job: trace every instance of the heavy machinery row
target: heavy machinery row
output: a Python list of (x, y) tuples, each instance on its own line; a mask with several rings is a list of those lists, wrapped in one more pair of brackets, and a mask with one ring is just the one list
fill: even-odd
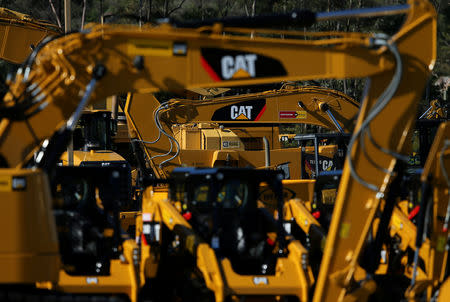
[[(3, 8), (0, 15), (1, 59), (22, 64), (15, 76), (6, 79), (9, 89), (0, 106), (0, 228), (3, 232), (0, 248), (0, 301), (9, 301), (313, 301), (448, 301), (450, 297), (448, 224), (450, 220), (449, 176), (450, 158), (450, 124), (441, 118), (446, 114), (436, 101), (417, 121), (419, 101), (436, 59), (436, 11), (427, 0), (410, 0), (404, 5), (331, 12), (296, 11), (289, 14), (183, 22), (175, 21), (148, 26), (93, 24), (81, 32), (63, 35), (52, 25)], [(348, 18), (384, 17), (403, 14), (406, 20), (396, 34), (345, 32), (313, 32), (270, 29), (274, 26), (309, 27), (318, 22)], [(365, 91), (360, 103), (339, 91), (315, 86), (295, 86), (296, 82), (307, 80), (365, 78)], [(213, 97), (229, 88), (277, 83), (281, 89), (230, 96)], [(283, 124), (317, 125), (329, 131), (294, 135), (283, 133)], [(211, 96), (164, 100), (154, 95), (160, 91), (192, 96), (199, 92)], [(111, 111), (87, 109), (111, 96), (115, 96)], [(293, 141), (296, 147), (282, 148), (282, 142)], [(118, 118), (120, 106), (124, 119)]]

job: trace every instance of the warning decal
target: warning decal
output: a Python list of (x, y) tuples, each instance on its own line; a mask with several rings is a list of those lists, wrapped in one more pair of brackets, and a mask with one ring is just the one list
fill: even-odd
[(306, 119), (307, 117), (307, 112), (305, 111), (280, 111), (279, 114), (279, 118), (282, 119)]

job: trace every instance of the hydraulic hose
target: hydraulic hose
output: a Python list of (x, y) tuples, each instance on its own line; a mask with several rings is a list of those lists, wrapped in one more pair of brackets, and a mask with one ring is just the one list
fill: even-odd
[(388, 36), (382, 35), (376, 35), (372, 45), (385, 46), (394, 54), (396, 65), (394, 75), (390, 83), (386, 89), (381, 95), (362, 123), (359, 129), (355, 132), (350, 140), (348, 147), (347, 157), (351, 174), (355, 180), (365, 187), (373, 191), (378, 192), (380, 190), (377, 185), (368, 182), (358, 175), (354, 166), (352, 157), (351, 156), (351, 150), (358, 139), (364, 139), (362, 135), (364, 131), (378, 114), (383, 110), (390, 101), (397, 90), (401, 80), (402, 72), (402, 61), (396, 45), (387, 41)]

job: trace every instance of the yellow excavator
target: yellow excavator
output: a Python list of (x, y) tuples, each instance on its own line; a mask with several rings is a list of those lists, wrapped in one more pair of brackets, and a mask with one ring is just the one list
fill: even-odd
[[(151, 96), (130, 95), (124, 111), (131, 129), (131, 136), (140, 143), (148, 142), (146, 149), (146, 161), (141, 165), (152, 167), (159, 177), (164, 176), (161, 166), (155, 165), (152, 160), (162, 156), (175, 158), (178, 154), (180, 164), (188, 166), (239, 166), (252, 165), (257, 167), (264, 164), (263, 141), (264, 136), (268, 137), (271, 147), (277, 143), (274, 139), (278, 133), (273, 131), (278, 124), (285, 121), (318, 124), (325, 128), (344, 131), (335, 117), (337, 116), (341, 124), (350, 124), (358, 109), (357, 104), (347, 96), (331, 90), (317, 87), (303, 87), (299, 89), (290, 89), (229, 97), (217, 98), (217, 104), (208, 99), (201, 101), (177, 99), (161, 104)], [(300, 159), (294, 166), (282, 162), (287, 168), (287, 173), (294, 181), (284, 181), (286, 199), (297, 197), (297, 200), (287, 201), (285, 219), (295, 221), (296, 226), (290, 226), (295, 234), (295, 238), (302, 238), (301, 242), (309, 247), (309, 251), (316, 256), (321, 254), (336, 197), (342, 160), (333, 157), (338, 152), (345, 155), (346, 147), (342, 142), (348, 137), (344, 135), (316, 134), (314, 135), (297, 135), (297, 139), (316, 141), (316, 145), (306, 153), (301, 149), (284, 150), (280, 160), (287, 160), (289, 153)], [(393, 237), (413, 236), (415, 225), (408, 216), (415, 215), (412, 206), (404, 209), (404, 213), (399, 209), (394, 209), (391, 228)], [(249, 106), (250, 111), (259, 110), (255, 118), (233, 120), (231, 115), (238, 112), (240, 106)], [(260, 196), (260, 202), (270, 211), (276, 209), (272, 194), (266, 192)], [(332, 138), (341, 140), (341, 146), (329, 145), (318, 147), (317, 140), (321, 138), (328, 140)], [(299, 182), (294, 179), (305, 179), (304, 168), (314, 171), (317, 176), (313, 182)], [(170, 138), (179, 144), (177, 152), (166, 152), (170, 148)], [(406, 252), (405, 243), (414, 243), (403, 239), (397, 252), (402, 254)], [(258, 132), (251, 128), (256, 124), (273, 126), (267, 130), (257, 127)], [(414, 205), (418, 200), (408, 197), (409, 202), (405, 199), (402, 204)], [(149, 122), (147, 116), (148, 111), (154, 112), (154, 122)], [(380, 266), (387, 270), (387, 260), (385, 256)], [(315, 257), (317, 262), (309, 261), (317, 268), (320, 263), (320, 257)], [(228, 128), (210, 124), (211, 120), (217, 121)], [(323, 110), (327, 106), (334, 108), (334, 113)], [(273, 158), (274, 150), (280, 145), (275, 145), (269, 154)], [(311, 164), (303, 159), (310, 155)], [(243, 143), (241, 131), (247, 134)], [(411, 194), (417, 194), (417, 189), (411, 188)], [(123, 213), (131, 217), (135, 217), (135, 213)], [(269, 117), (263, 115), (266, 111), (268, 107)], [(168, 137), (163, 141), (161, 132)], [(264, 106), (257, 106), (263, 100)], [(249, 148), (252, 152), (242, 152)], [(410, 261), (409, 272), (413, 268)], [(217, 118), (221, 113), (222, 121)], [(303, 109), (295, 111), (297, 106)], [(399, 228), (399, 223), (406, 226)], [(272, 114), (278, 110), (279, 115)], [(162, 128), (158, 134), (158, 126)], [(423, 152), (426, 159), (427, 152)], [(169, 163), (163, 158), (165, 164)], [(295, 113), (301, 117), (291, 114)]]
[[(231, 104), (224, 105), (225, 111), (220, 106), (214, 113), (204, 110), (198, 110), (193, 106), (200, 106), (206, 108), (212, 104), (209, 102), (190, 101), (189, 109), (180, 110), (179, 107), (183, 108), (187, 107), (185, 100), (177, 100), (177, 104), (174, 106), (169, 105), (170, 101), (166, 104), (165, 117), (161, 119), (168, 124), (164, 131), (171, 133), (180, 142), (181, 150), (189, 149), (198, 150), (201, 144), (200, 137), (205, 141), (212, 138), (218, 140), (214, 144), (210, 144), (210, 148), (220, 153), (220, 140), (231, 141), (234, 139), (236, 143), (235, 149), (239, 150), (238, 146), (243, 143), (238, 139), (240, 138), (228, 129), (237, 130), (229, 127), (222, 135), (222, 129), (218, 127), (213, 127), (208, 124), (205, 126), (200, 123), (205, 121), (200, 118), (204, 113), (208, 121), (213, 114), (216, 115), (216, 112), (223, 111), (227, 114), (231, 115)], [(389, 269), (392, 270), (397, 267), (405, 266), (404, 272), (405, 276), (412, 277), (413, 263), (414, 262), (402, 259), (399, 255), (406, 255), (409, 249), (414, 248), (414, 237), (416, 233), (416, 226), (411, 220), (416, 215), (417, 211), (408, 212), (413, 209), (406, 209), (394, 208), (393, 215), (390, 226), (391, 233), (391, 237), (397, 238), (395, 246), (396, 260), (391, 259), (386, 252), (387, 247), (384, 247), (380, 271)], [(308, 241), (316, 241), (308, 244), (310, 248), (309, 251), (313, 251), (315, 254), (320, 253), (320, 248), (324, 241), (325, 237), (325, 232), (317, 220), (321, 216), (327, 211), (319, 211), (316, 201), (306, 206), (293, 200), (287, 203), (286, 208), (286, 220), (295, 220), (297, 224), (309, 238)], [(183, 133), (182, 139), (170, 132), (170, 125), (175, 123), (172, 119), (177, 119), (176, 115), (172, 111), (176, 110), (185, 115), (177, 120), (178, 123), (185, 122), (186, 116), (195, 115), (200, 127), (192, 126), (188, 128), (181, 128), (186, 132), (190, 131), (192, 133)], [(323, 203), (332, 205), (335, 197), (336, 191), (329, 187), (322, 190), (316, 190), (324, 185), (320, 180), (316, 182), (314, 191), (323, 194), (319, 200)], [(156, 126), (148, 122), (144, 123), (142, 117), (139, 127), (130, 115), (129, 110), (130, 101), (128, 107), (125, 111), (129, 119), (134, 130), (134, 134), (139, 133), (142, 138), (142, 134), (137, 129), (144, 129), (145, 133), (150, 133), (154, 135), (155, 131), (148, 131)], [(141, 97), (141, 101), (134, 105), (134, 111), (139, 116), (143, 117), (150, 102), (150, 108), (153, 100), (150, 98), (145, 99)], [(424, 243), (425, 247), (422, 249), (421, 260), (425, 266), (429, 266), (429, 257), (424, 256), (430, 249), (428, 240)], [(308, 193), (312, 192), (309, 186), (302, 186), (298, 196), (304, 200), (312, 200)], [(266, 92), (260, 95), (243, 95), (239, 97), (240, 101), (248, 100), (249, 97), (256, 99), (261, 96), (270, 96), (270, 92)], [(429, 270), (422, 267), (420, 275), (424, 278)], [(306, 91), (298, 91), (303, 101), (307, 96)], [(401, 202), (412, 204), (417, 200), (409, 198)], [(329, 201), (325, 200), (330, 193), (333, 197)], [(411, 193), (417, 194), (417, 189), (411, 188)], [(303, 122), (307, 123), (311, 121), (305, 116)], [(220, 98), (221, 101), (233, 99), (234, 98)], [(164, 150), (164, 148), (156, 148), (152, 146), (153, 150)], [(338, 102), (338, 106), (334, 106), (341, 108), (341, 106)], [(240, 121), (240, 124), (245, 124), (245, 122)], [(429, 152), (424, 152), (425, 157)], [(157, 141), (153, 143), (159, 146)], [(333, 120), (330, 120), (330, 127)], [(306, 108), (303, 104), (301, 108)], [(262, 137), (257, 138), (262, 141)], [(270, 207), (270, 203), (265, 205)], [(335, 173), (334, 177), (339, 176)], [(251, 120), (246, 122), (250, 124)], [(307, 212), (313, 212), (313, 215)], [(388, 265), (389, 261), (393, 262)], [(269, 133), (267, 137), (271, 137)], [(262, 193), (262, 197), (266, 195)], [(268, 97), (267, 100), (272, 100)]]
[[(152, 95), (129, 94), (124, 110), (132, 141), (137, 141), (144, 151), (147, 165), (151, 168), (154, 175), (159, 178), (166, 178), (173, 168), (179, 166), (215, 167), (220, 166), (258, 167), (271, 166), (284, 166), (287, 178), (294, 179), (302, 178), (302, 168), (305, 164), (305, 153), (312, 154), (312, 148), (297, 149), (281, 149), (278, 138), (280, 124), (309, 124), (344, 133), (351, 132), (359, 107), (353, 99), (337, 91), (319, 87), (290, 88), (236, 96), (199, 100), (174, 99), (160, 104)], [(319, 146), (321, 157), (325, 156), (328, 168), (337, 168), (336, 159), (332, 159), (339, 154), (343, 157), (344, 151), (337, 152), (337, 145)], [(149, 113), (154, 113), (149, 120)], [(265, 154), (265, 144), (268, 150)]]
[[(313, 86), (297, 88), (290, 86), (281, 89), (241, 95), (199, 100), (173, 99), (162, 104), (151, 95), (129, 94), (124, 110), (134, 149), (139, 154), (142, 149), (144, 154), (139, 164), (141, 173), (162, 179), (167, 177), (172, 169), (177, 166), (215, 167), (227, 166), (236, 167), (277, 168), (283, 170), (285, 179), (293, 179), (284, 183), (286, 197), (295, 196), (311, 202), (315, 187), (320, 200), (311, 204), (316, 209), (321, 200), (327, 198), (327, 204), (332, 204), (336, 194), (337, 181), (331, 186), (321, 181), (320, 185), (314, 186), (314, 182), (298, 182), (297, 179), (316, 178), (314, 173), (342, 169), (346, 145), (351, 131), (359, 108), (357, 102), (346, 95), (334, 90)], [(340, 133), (327, 135), (328, 144), (282, 150), (278, 140), (280, 124), (291, 124), (294, 123), (314, 125)], [(276, 200), (271, 199), (272, 194), (262, 194), (260, 201), (272, 212), (276, 207)], [(128, 217), (134, 218), (135, 213), (122, 212), (123, 222), (128, 225), (133, 223)], [(303, 205), (297, 205), (303, 212), (302, 217), (314, 218)], [(151, 122), (148, 118), (148, 112), (153, 112), (154, 116)], [(306, 173), (311, 165), (317, 168)], [(339, 143), (331, 144), (332, 138)], [(238, 115), (239, 110), (243, 111), (242, 116)], [(313, 150), (318, 149), (318, 153)]]
[[(53, 24), (42, 20), (38, 20), (28, 15), (24, 14), (4, 8), (0, 8), (0, 39), (2, 42), (2, 47), (0, 50), (0, 58), (7, 61), (17, 64), (23, 63), (36, 46), (45, 39), (49, 39), (61, 35), (62, 32), (59, 27)], [(110, 140), (114, 133), (114, 125), (109, 117), (110, 113), (106, 111), (94, 111), (85, 111), (75, 132), (77, 144), (73, 153), (74, 160), (73, 164), (78, 165), (113, 165), (118, 166), (124, 169), (130, 169), (129, 165), (124, 158), (111, 150), (111, 144)], [(62, 164), (68, 165), (67, 153), (62, 155)], [(131, 183), (130, 181), (129, 192), (131, 196)]]
[(7, 61), (17, 64), (23, 63), (33, 49), (45, 38), (49, 36), (56, 36), (62, 33), (59, 27), (51, 23), (42, 20), (38, 20), (28, 15), (24, 14), (4, 8), (0, 8), (0, 39), (2, 42), (2, 46), (0, 49), (0, 58)]
[[(93, 26), (88, 32), (72, 34), (49, 42), (34, 53), (10, 85), (10, 90), (0, 109), (2, 119), (0, 126), (1, 184), (0, 196), (4, 201), (1, 212), (2, 230), (14, 230), (4, 238), (0, 246), (0, 266), (3, 272), (2, 284), (16, 284), (20, 295), (24, 285), (34, 294), (33, 284), (67, 293), (123, 293), (135, 302), (141, 285), (151, 285), (161, 257), (159, 245), (144, 245), (120, 233), (117, 221), (120, 172), (113, 169), (72, 170), (67, 167), (59, 174), (54, 168), (85, 105), (109, 95), (131, 91), (143, 93), (161, 90), (177, 91), (200, 87), (219, 87), (318, 78), (368, 77), (367, 90), (349, 147), (317, 280), (311, 297), (312, 301), (365, 300), (372, 294), (380, 292), (380, 281), (374, 274), (378, 266), (381, 247), (392, 212), (390, 206), (396, 197), (393, 185), (398, 178), (396, 163), (404, 149), (408, 132), (412, 129), (417, 101), (435, 60), (436, 42), (436, 13), (428, 1), (411, 1), (406, 4), (387, 8), (323, 13), (298, 12), (286, 15), (230, 19), (144, 28), (116, 26)], [(284, 260), (301, 261), (303, 255), (291, 249), (278, 255), (275, 274), (246, 276), (227, 267), (227, 260), (218, 262), (213, 243), (201, 245), (191, 235), (192, 225), (179, 218), (179, 210), (162, 201), (168, 197), (166, 191), (158, 192), (158, 187), (149, 187), (144, 192), (137, 234), (154, 235), (154, 242), (160, 242), (167, 229), (185, 231), (186, 236), (175, 236), (170, 246), (177, 249), (177, 240), (193, 252), (194, 265), (203, 276), (205, 287), (213, 292), (215, 298), (264, 294), (276, 296), (290, 295), (291, 291), (274, 287), (267, 280), (295, 266), (281, 264)], [(235, 29), (231, 25), (255, 27), (272, 22), (280, 24), (288, 22), (306, 26), (316, 21), (346, 17), (400, 14), (407, 14), (405, 23), (392, 38), (384, 35), (353, 33), (310, 33), (239, 28)], [(59, 180), (59, 186), (74, 194), (65, 194), (53, 202), (48, 176), (52, 182)], [(434, 295), (445, 278), (444, 274), (438, 283), (426, 283), (423, 288)], [(296, 285), (305, 289), (310, 285), (301, 279)], [(372, 253), (373, 257), (362, 257), (363, 249)], [(302, 300), (309, 299), (297, 291), (296, 296)], [(274, 239), (281, 243), (285, 238), (279, 235)], [(371, 232), (377, 240), (367, 240)], [(305, 266), (299, 265), (305, 273), (309, 267)], [(42, 295), (55, 292), (37, 291)], [(78, 101), (80, 90), (84, 96)], [(186, 198), (188, 205), (194, 200)], [(379, 214), (380, 222), (374, 223)]]
[[(76, 130), (82, 130), (81, 136), (83, 136), (84, 146), (74, 149), (83, 149), (92, 151), (75, 150), (74, 155), (75, 165), (94, 166), (99, 164), (105, 166), (115, 166), (119, 169), (122, 169), (125, 163), (122, 157), (118, 157), (116, 153), (109, 151), (111, 145), (109, 141), (111, 137), (111, 119), (106, 116), (107, 112), (100, 111), (83, 112), (79, 126)], [(38, 40), (43, 40), (36, 34), (43, 32), (44, 22), (40, 22), (22, 14), (3, 9), (2, 11), (4, 20), (9, 25), (13, 23), (20, 24), (20, 30), (26, 30), (24, 42), (31, 47), (22, 48), (31, 52)], [(338, 97), (345, 100), (344, 95), (331, 91), (318, 91), (323, 94), (320, 97), (313, 100), (317, 104), (316, 112), (322, 104), (325, 98)], [(351, 110), (352, 115), (357, 114), (354, 111), (355, 106), (351, 106), (350, 109), (344, 108), (344, 110), (339, 102), (331, 105), (338, 111)], [(3, 53), (12, 53), (26, 57), (19, 50), (23, 49), (14, 44), (13, 46), (17, 47), (13, 53), (9, 49), (5, 49)], [(307, 112), (302, 112), (305, 116), (293, 117), (286, 116), (286, 119), (292, 118), (296, 118), (300, 119), (304, 122), (309, 123), (311, 118), (306, 116)], [(57, 34), (57, 31), (49, 31), (48, 34)], [(5, 33), (11, 33), (10, 28), (6, 28)], [(52, 24), (46, 24), (48, 28), (52, 27), (57, 29), (56, 26), (49, 26)], [(246, 132), (247, 136), (252, 136), (252, 133)], [(63, 164), (67, 155), (63, 155)], [(122, 186), (126, 186), (126, 182), (122, 181)], [(271, 138), (271, 133), (267, 133), (268, 138)], [(15, 30), (11, 36), (16, 36)], [(131, 187), (123, 192), (129, 192)], [(277, 141), (271, 139), (271, 142), (276, 143)], [(5, 46), (11, 47), (6, 42)], [(301, 101), (297, 104), (300, 108)], [(312, 93), (312, 87), (308, 89)], [(128, 215), (125, 211), (122, 215)], [(130, 198), (125, 195), (124, 199)], [(327, 112), (329, 116), (332, 112)], [(340, 127), (338, 123), (335, 127)], [(104, 134), (99, 135), (99, 131)], [(233, 149), (233, 145), (229, 148)], [(99, 137), (104, 138), (99, 140)], [(19, 29), (13, 28), (17, 31)], [(12, 60), (16, 62), (19, 60)], [(267, 134), (263, 131), (263, 134)]]

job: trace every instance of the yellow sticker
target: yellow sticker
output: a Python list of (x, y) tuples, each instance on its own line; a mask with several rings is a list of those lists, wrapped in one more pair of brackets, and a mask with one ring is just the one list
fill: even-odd
[(348, 238), (350, 230), (350, 228), (351, 224), (349, 223), (342, 223), (341, 225), (339, 234), (341, 238), (346, 239), (344, 238)]
[(131, 40), (128, 46), (128, 51), (130, 55), (153, 56), (173, 56), (173, 42), (160, 40)]
[(12, 191), (12, 177), (7, 175), (0, 175), (0, 192), (8, 192)]
[(307, 117), (307, 112), (305, 111), (280, 111), (279, 114), (279, 118), (282, 119), (306, 119)]
[(445, 237), (441, 235), (439, 235), (437, 239), (436, 248), (437, 251), (439, 252), (443, 252), (445, 248), (446, 241), (446, 237)]
[(336, 197), (336, 189), (324, 189), (326, 190), (322, 190), (322, 202), (325, 204), (334, 204)]
[(296, 111), (296, 118), (299, 119), (306, 119), (307, 117), (307, 112), (305, 111)]
[(402, 222), (398, 216), (396, 215), (392, 215), (392, 225), (399, 230), (402, 229)]

